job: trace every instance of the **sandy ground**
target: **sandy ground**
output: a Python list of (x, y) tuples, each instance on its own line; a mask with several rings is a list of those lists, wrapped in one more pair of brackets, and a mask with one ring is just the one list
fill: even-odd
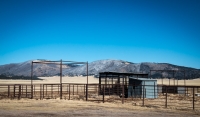
[(79, 117), (83, 116), (94, 117), (100, 116), (113, 117), (120, 117), (124, 116), (133, 117), (158, 117), (162, 116), (167, 117), (189, 117), (193, 116), (194, 117), (198, 117), (200, 116), (198, 113), (185, 111), (181, 111), (166, 109), (159, 109), (143, 107), (138, 106), (134, 106), (131, 104), (121, 104), (103, 103), (91, 102), (71, 100), (62, 100), (58, 99), (46, 100), (35, 100), (25, 99), (17, 100), (13, 100), (3, 99), (5, 100), (0, 100), (0, 117), (20, 117), (25, 116), (30, 117), (34, 116), (39, 117), (49, 117), (53, 116), (58, 117), (62, 116), (71, 117)]

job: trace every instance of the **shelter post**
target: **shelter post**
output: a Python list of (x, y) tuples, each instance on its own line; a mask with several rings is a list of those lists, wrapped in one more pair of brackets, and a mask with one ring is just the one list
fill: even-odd
[(60, 61), (60, 99), (62, 99), (62, 58)]

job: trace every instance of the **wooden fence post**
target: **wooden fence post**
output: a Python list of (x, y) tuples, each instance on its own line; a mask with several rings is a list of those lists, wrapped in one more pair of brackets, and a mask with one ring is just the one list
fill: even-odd
[(195, 102), (195, 97), (194, 86), (193, 88), (193, 111), (195, 109), (195, 105), (194, 100)]
[(23, 95), (23, 84), (21, 87), (21, 95)]
[(10, 97), (10, 85), (8, 85), (8, 97)]
[(42, 84), (43, 86), (43, 100), (44, 98), (44, 84)]
[(40, 101), (42, 98), (42, 85), (40, 83)]
[(103, 84), (103, 104), (105, 100), (104, 101), (105, 92), (105, 88)]
[(16, 88), (14, 84), (14, 90), (13, 94), (14, 92), (13, 97), (15, 97), (15, 88)]
[[(63, 86), (61, 82), (60, 87), (60, 99), (62, 99), (62, 86)], [(59, 91), (59, 84), (58, 86), (58, 93)]]
[(143, 87), (143, 102), (142, 106), (144, 106), (144, 98), (145, 94), (144, 96), (145, 91), (144, 84)]
[(21, 98), (21, 85), (19, 85), (19, 89), (18, 96), (18, 100), (22, 99)]
[(35, 84), (34, 86), (34, 96), (35, 94)]
[[(122, 104), (124, 104), (124, 83), (123, 83), (123, 86), (122, 86)], [(124, 82), (124, 81), (123, 81)]]
[(53, 98), (53, 85), (51, 83), (51, 98)]
[(77, 96), (78, 94), (78, 83), (77, 85)]
[(69, 86), (69, 99), (67, 100), (70, 100), (70, 83)]
[(167, 109), (167, 95), (168, 89), (167, 91), (168, 87), (166, 85), (166, 99), (165, 106)]
[(85, 94), (85, 84), (84, 86), (84, 96)]
[(46, 96), (47, 94), (47, 84), (46, 86)]
[(73, 96), (74, 94), (74, 83), (73, 85)]
[(154, 84), (154, 98), (156, 98), (155, 87), (155, 81)]
[(86, 101), (88, 101), (88, 84), (86, 84)]
[(27, 97), (27, 84), (26, 86), (26, 99)]

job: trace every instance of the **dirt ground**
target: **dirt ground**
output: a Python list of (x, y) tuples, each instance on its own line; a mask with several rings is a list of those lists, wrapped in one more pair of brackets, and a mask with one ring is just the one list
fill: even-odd
[(62, 116), (69, 117), (79, 117), (83, 116), (92, 117), (104, 116), (109, 117), (119, 117), (123, 116), (138, 117), (158, 117), (162, 116), (167, 117), (180, 117), (178, 116), (185, 117), (199, 117), (200, 115), (200, 114), (194, 111), (184, 111), (176, 110), (164, 109), (160, 108), (158, 109), (145, 107), (137, 106), (130, 104), (118, 104), (108, 103), (88, 102), (84, 101), (68, 100), (53, 99), (47, 100), (23, 99), (19, 100), (15, 100), (3, 99), (4, 100), (0, 100), (0, 117), (21, 117), (23, 116), (30, 117), (34, 116), (39, 117), (58, 117)]

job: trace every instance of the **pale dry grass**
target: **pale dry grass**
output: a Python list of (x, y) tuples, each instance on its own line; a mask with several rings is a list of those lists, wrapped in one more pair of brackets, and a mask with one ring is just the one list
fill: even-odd
[[(173, 85), (175, 84), (176, 86), (177, 84), (180, 85), (184, 85), (184, 80), (179, 80), (169, 79), (171, 80), (167, 79), (163, 79), (163, 84), (166, 85), (170, 85), (168, 84)], [(200, 78), (196, 78), (198, 79), (189, 80), (185, 80), (186, 87), (187, 86), (200, 86)], [(157, 79), (157, 84), (161, 84), (160, 85), (162, 84), (162, 79)]]
[[(77, 76), (79, 77), (69, 77), (66, 76), (62, 77), (62, 83), (81, 83), (86, 84), (87, 82), (87, 77)], [(48, 83), (46, 84), (55, 83), (60, 83), (60, 78), (59, 76), (56, 76), (52, 77), (38, 77), (44, 80), (35, 80), (34, 79), (33, 84), (44, 84)], [(0, 84), (29, 84), (32, 82), (29, 80), (0, 80)], [(199, 86), (200, 86), (200, 78), (196, 78), (198, 79), (189, 80), (185, 80), (186, 84), (186, 85)], [(171, 84), (169, 85), (175, 85), (173, 84), (177, 85), (177, 80), (169, 79), (171, 80), (167, 79), (163, 79), (163, 84), (167, 85)], [(88, 76), (88, 83), (92, 84), (95, 83), (99, 83), (99, 79), (97, 78), (92, 77), (94, 76)], [(178, 85), (184, 85), (184, 80), (178, 80)], [(161, 79), (157, 79), (157, 84), (162, 84), (162, 80)]]
[(198, 113), (193, 112), (181, 111), (176, 111), (168, 109), (157, 109), (148, 107), (134, 106), (133, 103), (128, 103), (124, 104), (118, 103), (99, 103), (82, 101), (70, 100), (62, 100), (58, 99), (46, 100), (33, 100), (27, 99), (15, 100), (11, 100), (3, 99), (5, 100), (0, 100), (0, 111), (1, 115), (0, 116), (77, 116), (75, 117), (82, 116), (111, 116), (115, 117), (128, 116), (132, 116), (141, 117), (139, 116), (148, 117), (158, 117), (163, 116), (168, 117), (175, 117), (180, 116), (184, 117), (191, 116), (199, 116)]
[[(53, 84), (60, 83), (60, 78), (59, 76), (55, 76), (53, 77), (39, 77), (40, 79), (44, 79), (42, 80), (33, 80), (33, 84), (51, 84), (51, 83)], [(87, 77), (80, 77), (82, 76), (76, 77), (69, 77), (65, 76), (63, 77), (62, 78), (62, 83), (81, 83), (86, 84), (87, 82)], [(0, 80), (0, 84), (31, 84), (31, 80)], [(97, 78), (92, 77), (94, 76), (88, 76), (88, 83), (92, 84), (95, 83), (99, 83), (99, 79)]]

